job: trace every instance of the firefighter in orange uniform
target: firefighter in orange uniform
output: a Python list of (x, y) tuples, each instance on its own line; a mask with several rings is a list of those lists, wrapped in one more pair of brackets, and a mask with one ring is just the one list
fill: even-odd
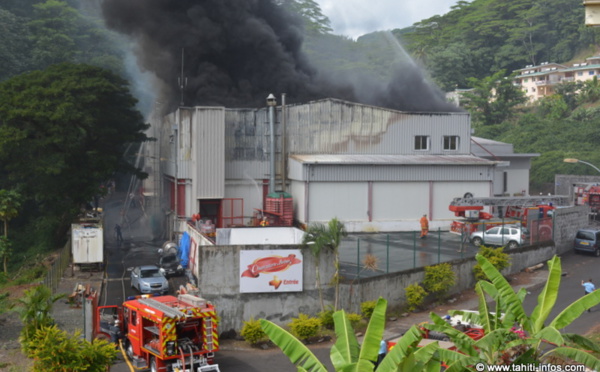
[(421, 233), (420, 238), (422, 239), (426, 237), (428, 233), (429, 229), (427, 214), (424, 214), (422, 218), (420, 220), (421, 229)]
[(269, 223), (267, 218), (266, 216), (264, 217), (263, 218), (260, 223), (260, 226), (265, 227), (269, 226)]

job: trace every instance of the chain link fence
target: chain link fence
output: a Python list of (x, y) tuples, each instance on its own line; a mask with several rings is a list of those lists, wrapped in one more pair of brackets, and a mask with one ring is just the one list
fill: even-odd
[[(490, 222), (485, 221), (465, 223), (462, 227), (445, 230), (430, 231), (426, 238), (420, 238), (420, 231), (410, 231), (384, 234), (376, 233), (354, 234), (345, 238), (342, 242), (339, 249), (340, 259), (340, 271), (342, 276), (347, 279), (355, 279), (375, 276), (429, 266), (462, 258), (475, 256), (480, 248), (474, 244), (473, 233), (481, 233), (481, 245), (488, 246), (505, 246), (516, 240), (518, 246), (534, 245), (544, 242), (553, 240), (554, 222), (552, 217), (528, 220), (528, 228), (523, 228), (520, 223), (515, 223), (512, 219)], [(499, 236), (491, 237), (482, 233), (497, 232)], [(514, 232), (514, 228), (518, 228), (517, 235), (507, 235)], [(505, 251), (510, 250), (507, 245)], [(495, 226), (499, 229), (492, 230)]]
[(59, 251), (57, 256), (48, 269), (45, 277), (43, 281), (43, 284), (50, 288), (53, 294), (55, 294), (57, 290), (60, 281), (66, 269), (69, 265), (70, 261), (71, 245), (70, 239), (65, 246)]

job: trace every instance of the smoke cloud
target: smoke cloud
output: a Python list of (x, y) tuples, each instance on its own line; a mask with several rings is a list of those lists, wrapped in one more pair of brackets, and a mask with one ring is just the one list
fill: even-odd
[(406, 111), (458, 111), (456, 107), (445, 102), (443, 95), (437, 88), (428, 84), (419, 69), (413, 65), (399, 70), (387, 85), (359, 76), (349, 77), (344, 81), (319, 73), (309, 62), (301, 50), (303, 39), (303, 21), (269, 0), (103, 0), (102, 9), (107, 26), (132, 38), (135, 42), (135, 53), (141, 71), (151, 71), (161, 82), (159, 96), (167, 111), (182, 103), (188, 106), (201, 105), (220, 105), (228, 107), (259, 107), (265, 105), (265, 99), (269, 93), (287, 93), (288, 103), (299, 103), (330, 97)]

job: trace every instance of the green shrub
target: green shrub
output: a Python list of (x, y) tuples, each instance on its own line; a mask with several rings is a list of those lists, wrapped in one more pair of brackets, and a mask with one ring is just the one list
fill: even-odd
[(113, 344), (105, 340), (96, 340), (89, 342), (83, 339), (80, 333), (70, 335), (54, 326), (49, 327), (43, 327), (37, 330), (32, 338), (30, 349), (30, 356), (34, 361), (33, 372), (42, 372), (78, 371), (101, 372), (107, 371), (109, 367), (116, 358), (117, 352)]
[(371, 318), (374, 309), (376, 304), (376, 301), (364, 301), (366, 302), (361, 303), (361, 312), (364, 318), (369, 319)]
[(427, 294), (426, 290), (417, 283), (413, 283), (405, 288), (405, 292), (409, 311), (415, 311), (418, 307), (422, 305)]
[(307, 340), (318, 335), (321, 327), (321, 321), (317, 318), (312, 318), (305, 314), (300, 313), (298, 318), (292, 318), (292, 322), (288, 324), (291, 333), (299, 339), (303, 340)]
[(260, 321), (252, 318), (248, 321), (243, 321), (244, 324), (240, 333), (246, 342), (252, 345), (254, 345), (269, 338), (263, 330), (260, 324)]
[(334, 329), (334, 325), (333, 316), (334, 311), (333, 306), (329, 305), (326, 310), (318, 313), (318, 316), (321, 323), (321, 325), (327, 329)]
[(456, 280), (456, 276), (449, 263), (442, 263), (437, 265), (425, 267), (425, 277), (423, 282), (423, 286), (426, 291), (435, 295), (437, 299), (443, 299), (448, 291), (455, 285)]
[(360, 323), (363, 319), (362, 315), (361, 314), (353, 313), (347, 313), (347, 318), (351, 324), (352, 328), (355, 329), (357, 328)]
[[(489, 247), (481, 246), (478, 253), (485, 257), (494, 267), (500, 271), (510, 266), (510, 256), (504, 252), (504, 247), (498, 248), (493, 248)], [(473, 268), (473, 272), (477, 280), (487, 280), (486, 276), (483, 272), (480, 265), (476, 264)]]

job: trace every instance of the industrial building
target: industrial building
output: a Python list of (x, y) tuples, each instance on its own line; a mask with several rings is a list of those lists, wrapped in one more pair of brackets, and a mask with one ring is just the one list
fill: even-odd
[(167, 194), (168, 205), (160, 206), (167, 213), (174, 210), (179, 219), (188, 219), (195, 215), (207, 224), (207, 228), (253, 226), (265, 215), (271, 225), (325, 223), (335, 216), (342, 221), (349, 232), (368, 232), (413, 230), (418, 228), (418, 219), (424, 214), (428, 214), (431, 228), (447, 228), (454, 215), (447, 209), (452, 199), (470, 193), (476, 196), (488, 196), (518, 193), (528, 194), (529, 163), (534, 154), (513, 154), (511, 145), (471, 137), (470, 114), (463, 112), (438, 113), (398, 111), (333, 99), (326, 99), (288, 106), (284, 103), (253, 109), (240, 109), (220, 107), (183, 107), (164, 117), (155, 116), (151, 124), (157, 141), (145, 147), (146, 166), (155, 169), (143, 184), (143, 194), (148, 198)]

